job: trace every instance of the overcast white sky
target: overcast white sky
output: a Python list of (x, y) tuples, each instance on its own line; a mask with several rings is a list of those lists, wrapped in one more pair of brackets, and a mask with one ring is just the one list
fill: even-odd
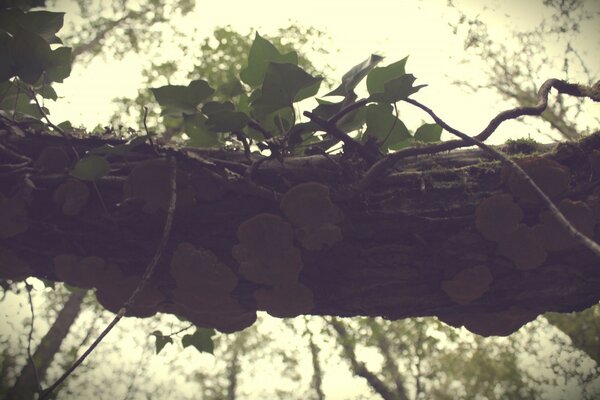
[[(457, 13), (446, 5), (446, 0), (371, 0), (367, 1), (345, 0), (304, 0), (300, 2), (287, 2), (272, 0), (256, 0), (252, 1), (228, 0), (205, 2), (198, 0), (195, 12), (177, 25), (181, 28), (198, 29), (197, 35), (209, 36), (217, 26), (230, 25), (243, 33), (257, 29), (263, 33), (273, 32), (292, 21), (304, 26), (313, 26), (327, 32), (332, 40), (325, 45), (332, 50), (331, 54), (313, 60), (317, 65), (327, 63), (335, 68), (334, 77), (339, 79), (344, 72), (373, 53), (385, 55), (384, 63), (390, 63), (410, 55), (407, 70), (417, 76), (418, 82), (429, 84), (415, 97), (429, 106), (448, 122), (469, 134), (477, 134), (498, 111), (515, 104), (501, 101), (498, 96), (487, 91), (473, 93), (451, 84), (454, 79), (466, 78), (476, 81), (482, 78), (482, 63), (474, 57), (462, 64), (465, 57), (462, 38), (453, 34), (449, 23), (456, 23)], [(51, 109), (56, 123), (66, 119), (91, 128), (97, 124), (106, 125), (115, 108), (111, 101), (115, 97), (127, 96), (134, 97), (141, 84), (141, 73), (144, 63), (143, 57), (133, 56), (121, 61), (107, 61), (99, 57), (86, 67), (75, 66), (72, 74), (58, 90), (63, 99)], [(506, 43), (511, 43), (514, 29), (534, 28), (543, 18), (551, 16), (551, 10), (538, 1), (506, 0), (458, 0), (454, 3), (470, 17), (476, 16), (486, 23), (491, 36)], [(573, 44), (579, 48), (592, 71), (600, 77), (600, 17), (583, 27), (582, 33)], [(495, 142), (511, 137), (527, 136), (528, 130), (521, 125), (508, 122), (494, 137)], [(414, 130), (427, 117), (405, 105), (400, 110), (402, 118), (409, 128)], [(57, 0), (56, 8), (68, 11), (66, 19), (73, 18), (75, 8), (70, 0)], [(548, 66), (545, 76), (539, 76), (539, 84), (549, 77), (560, 77), (562, 64)], [(600, 12), (600, 0), (587, 0), (586, 8)], [(587, 112), (600, 116), (600, 105), (589, 104)], [(563, 50), (562, 44), (556, 43), (555, 51), (558, 58)], [(527, 122), (536, 123), (530, 117)]]

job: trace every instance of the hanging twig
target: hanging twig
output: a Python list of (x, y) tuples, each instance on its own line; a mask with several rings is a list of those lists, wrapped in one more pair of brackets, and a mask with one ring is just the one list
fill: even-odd
[(171, 169), (170, 182), (171, 195), (161, 239), (153, 258), (147, 266), (138, 285), (130, 296), (125, 302), (113, 319), (109, 324), (89, 347), (73, 364), (70, 368), (65, 371), (61, 377), (45, 390), (42, 393), (39, 400), (43, 400), (48, 399), (51, 394), (57, 387), (63, 383), (66, 379), (87, 357), (98, 345), (103, 339), (121, 319), (135, 300), (139, 294), (145, 287), (149, 281), (163, 253), (170, 235), (176, 204), (176, 161), (175, 156), (171, 155), (168, 158)]

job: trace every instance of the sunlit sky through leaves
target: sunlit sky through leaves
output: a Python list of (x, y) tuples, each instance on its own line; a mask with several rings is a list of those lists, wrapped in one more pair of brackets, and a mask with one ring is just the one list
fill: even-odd
[[(476, 18), (485, 23), (492, 38), (509, 45), (514, 41), (515, 32), (534, 28), (545, 18), (550, 18), (553, 12), (540, 1), (500, 0), (474, 1), (455, 1), (456, 8), (448, 7), (446, 0), (411, 1), (381, 0), (358, 1), (340, 0), (289, 2), (269, 0), (229, 1), (197, 2), (195, 11), (175, 23), (177, 28), (193, 37), (200, 38), (210, 36), (216, 27), (229, 25), (243, 33), (258, 31), (262, 34), (274, 34), (278, 28), (288, 26), (290, 22), (307, 27), (311, 26), (326, 32), (329, 36), (323, 44), (331, 54), (308, 56), (317, 68), (327, 65), (333, 67), (332, 79), (340, 79), (344, 72), (373, 53), (385, 55), (384, 65), (409, 56), (407, 71), (418, 77), (417, 84), (429, 84), (415, 97), (430, 107), (449, 123), (469, 134), (477, 134), (500, 111), (516, 104), (503, 100), (491, 90), (471, 91), (453, 84), (454, 80), (467, 80), (475, 84), (485, 83), (482, 61), (464, 50), (465, 27), (454, 33), (452, 27), (458, 20), (457, 8), (471, 18)], [(56, 105), (49, 105), (55, 122), (67, 120), (91, 128), (98, 124), (107, 125), (116, 107), (112, 101), (115, 97), (134, 97), (142, 84), (142, 70), (149, 61), (142, 54), (129, 56), (119, 61), (100, 56), (84, 67), (76, 65), (72, 74), (58, 90), (63, 97)], [(580, 34), (572, 40), (594, 76), (600, 76), (600, 1), (588, 0), (586, 7), (597, 16), (583, 26)], [(509, 137), (526, 137), (536, 131), (516, 122), (507, 122), (491, 140), (501, 143)], [(175, 37), (171, 43), (157, 43), (163, 57), (181, 60), (181, 65), (198, 62), (187, 58), (176, 50)], [(399, 115), (409, 128), (427, 120), (425, 115), (403, 104)], [(67, 12), (66, 24), (79, 23), (76, 4), (67, 0), (57, 0), (53, 9)], [(547, 65), (538, 78), (538, 84), (551, 77), (563, 77), (562, 64)], [(558, 61), (563, 54), (565, 43), (554, 42), (547, 45)], [(588, 104), (586, 112), (600, 115), (600, 106)], [(524, 122), (537, 127), (546, 127), (542, 122), (529, 118)], [(185, 84), (189, 82), (170, 82), (174, 84)], [(319, 95), (327, 93), (323, 87)], [(540, 136), (537, 140), (549, 140)]]

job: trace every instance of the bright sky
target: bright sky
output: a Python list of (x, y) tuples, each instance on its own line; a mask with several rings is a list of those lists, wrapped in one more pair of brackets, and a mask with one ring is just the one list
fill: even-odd
[[(351, 67), (374, 53), (385, 55), (384, 63), (391, 63), (409, 55), (407, 70), (418, 77), (417, 83), (428, 83), (428, 87), (420, 91), (416, 97), (430, 107), (449, 123), (469, 134), (477, 133), (500, 111), (514, 105), (500, 100), (497, 94), (487, 91), (473, 93), (451, 84), (453, 80), (464, 78), (482, 84), (481, 62), (475, 58), (467, 59), (467, 63), (461, 63), (465, 56), (462, 38), (452, 33), (449, 23), (456, 23), (457, 13), (446, 6), (446, 0), (409, 1), (397, 0), (371, 0), (364, 2), (353, 0), (305, 0), (301, 2), (222, 0), (205, 5), (198, 2), (195, 12), (176, 25), (190, 30), (198, 29), (197, 35), (210, 36), (216, 27), (230, 25), (243, 33), (257, 29), (263, 33), (272, 32), (292, 21), (305, 26), (313, 26), (328, 33), (332, 40), (325, 44), (332, 49), (332, 54), (313, 60), (318, 65), (327, 63), (335, 68), (334, 78), (338, 79)], [(141, 84), (141, 73), (144, 63), (143, 57), (133, 56), (121, 61), (107, 61), (99, 57), (86, 67), (75, 67), (71, 76), (58, 89), (63, 99), (50, 109), (56, 122), (68, 119), (91, 128), (99, 123), (105, 126), (115, 108), (111, 101), (116, 97), (127, 96), (134, 97)], [(533, 28), (545, 17), (550, 17), (551, 11), (541, 1), (499, 0), (475, 1), (475, 0), (454, 1), (470, 17), (476, 16), (486, 23), (491, 35), (506, 43), (513, 41), (511, 29)], [(582, 53), (588, 66), (596, 76), (600, 74), (600, 18), (583, 27), (583, 31), (574, 44)], [(495, 142), (502, 142), (508, 137), (526, 137), (530, 131), (520, 124), (508, 122), (493, 138)], [(401, 117), (410, 129), (415, 130), (427, 116), (405, 105), (400, 108)], [(549, 77), (560, 77), (562, 64), (548, 66), (539, 79), (539, 84)], [(68, 11), (66, 18), (73, 18), (75, 8), (70, 0), (57, 0), (56, 8)], [(586, 8), (600, 12), (600, 0), (587, 0)], [(600, 115), (600, 105), (588, 104), (585, 109), (593, 115)], [(564, 48), (557, 43), (553, 49), (559, 57)], [(540, 125), (532, 117), (526, 122)]]

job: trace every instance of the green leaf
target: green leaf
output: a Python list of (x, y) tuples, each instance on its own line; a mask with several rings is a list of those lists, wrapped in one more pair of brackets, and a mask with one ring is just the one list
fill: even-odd
[(15, 74), (24, 81), (31, 84), (35, 84), (41, 76), (52, 55), (52, 51), (49, 44), (40, 36), (30, 31), (24, 29), (17, 26), (11, 45), (12, 45), (11, 52), (13, 58)]
[(165, 347), (167, 343), (173, 343), (172, 337), (163, 335), (161, 331), (157, 330), (153, 332), (150, 335), (155, 336), (156, 340), (155, 342), (156, 354), (159, 354), (164, 347)]
[[(337, 124), (338, 128), (344, 132), (348, 133), (359, 129), (363, 126), (366, 120), (366, 111), (365, 107), (361, 107), (345, 115)], [(321, 99), (316, 99), (319, 104), (312, 112), (325, 119), (328, 119), (341, 110), (341, 109), (345, 102), (343, 101), (336, 103), (328, 102)]]
[(223, 84), (218, 87), (218, 92), (227, 98), (232, 98), (239, 95), (245, 93), (244, 87), (242, 85), (239, 79), (231, 76), (230, 80)]
[(193, 114), (197, 112), (196, 107), (202, 102), (214, 93), (214, 89), (210, 87), (206, 81), (202, 80), (193, 80), (188, 86), (176, 85), (168, 85), (151, 89), (157, 101), (163, 110), (161, 115), (184, 113), (189, 114)]
[(45, 85), (43, 86), (37, 90), (37, 93), (41, 95), (42, 97), (46, 99), (50, 99), (56, 101), (58, 98), (57, 94), (53, 87), (49, 85)]
[(370, 95), (380, 92), (383, 92), (385, 83), (391, 80), (399, 77), (405, 74), (405, 67), (408, 57), (406, 57), (399, 61), (383, 67), (376, 67), (368, 73), (367, 80), (367, 89)]
[(18, 26), (22, 28), (38, 35), (44, 39), (48, 44), (62, 43), (60, 39), (55, 35), (62, 27), (64, 22), (64, 13), (60, 12), (38, 11), (30, 11), (25, 13), (17, 8), (0, 10), (0, 26), (4, 30), (12, 34), (16, 33)]
[(182, 340), (182, 344), (184, 348), (189, 346), (193, 346), (200, 352), (205, 352), (213, 354), (214, 348), (214, 344), (212, 338), (216, 333), (214, 329), (198, 328), (194, 334), (187, 334), (183, 336)]
[(71, 172), (70, 175), (81, 180), (88, 181), (94, 181), (107, 174), (110, 170), (110, 164), (105, 158), (97, 155), (89, 155), (79, 160)]
[(69, 47), (59, 47), (52, 52), (45, 66), (46, 73), (46, 80), (50, 82), (56, 82), (61, 83), (70, 75), (72, 66), (72, 49)]
[(335, 95), (340, 96), (346, 96), (348, 93), (353, 92), (356, 87), (379, 62), (383, 60), (384, 57), (374, 54), (372, 54), (369, 58), (351, 68), (350, 70), (343, 75), (341, 84), (335, 89), (324, 96), (331, 96)]
[[(315, 94), (318, 90), (319, 85), (323, 78), (312, 76), (296, 65), (288, 63), (277, 63), (273, 62), (268, 65), (260, 96), (252, 102), (252, 106), (260, 110), (259, 113), (270, 113), (286, 107), (291, 107), (294, 102)], [(307, 91), (301, 90), (311, 88)]]
[(73, 128), (72, 124), (69, 120), (65, 120), (57, 125), (57, 126), (65, 131), (69, 131), (73, 130)]
[(250, 119), (245, 113), (226, 110), (220, 111), (210, 114), (206, 122), (206, 126), (211, 130), (215, 132), (230, 132), (243, 129), (248, 123)]
[(363, 136), (363, 140), (369, 137), (375, 138), (382, 148), (388, 148), (400, 142), (412, 138), (404, 123), (393, 114), (393, 107), (389, 104), (371, 104), (366, 107), (366, 120), (367, 128)]
[(183, 114), (183, 120), (184, 132), (191, 138), (187, 143), (188, 146), (197, 147), (204, 147), (208, 148), (213, 147), (220, 147), (221, 144), (217, 133), (209, 129), (206, 124), (207, 118), (203, 115), (199, 113), (194, 114)]
[(292, 52), (282, 55), (273, 44), (256, 33), (255, 38), (249, 52), (247, 66), (240, 72), (240, 77), (243, 82), (254, 88), (260, 86), (263, 82), (268, 65), (271, 62), (298, 64), (298, 57), (296, 53)]
[(1, 30), (0, 31), (0, 82), (6, 81), (15, 75), (14, 64), (12, 53), (13, 43), (12, 45), (13, 38), (7, 33)]
[(414, 146), (415, 144), (414, 138), (412, 136), (408, 139), (406, 139), (401, 141), (394, 144), (390, 144), (388, 147), (389, 152), (390, 151), (396, 151), (406, 147)]
[(393, 79), (384, 84), (384, 92), (371, 94), (370, 100), (382, 103), (394, 103), (407, 98), (411, 95), (427, 85), (423, 85), (413, 86), (413, 84), (416, 79), (413, 74), (407, 74)]
[(214, 113), (224, 111), (233, 111), (235, 107), (233, 103), (228, 101), (224, 102), (221, 102), (212, 101), (205, 103), (203, 107), (202, 108), (202, 112), (207, 116)]
[(443, 128), (439, 125), (434, 123), (432, 124), (425, 124), (417, 129), (414, 135), (414, 139), (418, 141), (429, 143), (430, 142), (435, 142), (440, 141), (441, 135)]

